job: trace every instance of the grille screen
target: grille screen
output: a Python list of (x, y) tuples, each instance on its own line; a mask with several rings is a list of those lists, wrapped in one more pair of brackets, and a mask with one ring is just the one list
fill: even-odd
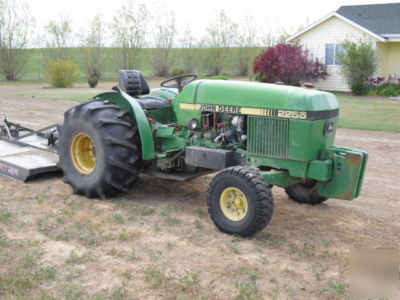
[(288, 158), (288, 138), (289, 120), (264, 117), (260, 117), (248, 116), (248, 126), (247, 130), (248, 140), (247, 150), (249, 154), (263, 155), (281, 158)]

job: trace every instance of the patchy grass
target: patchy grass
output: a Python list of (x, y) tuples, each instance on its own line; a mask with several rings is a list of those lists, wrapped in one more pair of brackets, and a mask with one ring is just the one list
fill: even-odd
[(3, 208), (0, 208), (0, 223), (5, 223), (5, 224), (11, 221), (12, 217), (12, 216), (11, 212), (7, 209)]
[(210, 290), (204, 292), (201, 285), (200, 272), (186, 271), (181, 275), (174, 274), (164, 266), (149, 265), (144, 272), (144, 278), (148, 284), (149, 288), (157, 290), (162, 294), (164, 299), (213, 299), (212, 294)]
[(66, 261), (67, 264), (82, 264), (88, 262), (94, 261), (93, 254), (90, 252), (89, 251), (82, 254), (79, 254), (72, 250), (69, 256)]
[[(143, 175), (133, 191), (123, 196), (112, 199), (89, 199), (71, 194), (71, 189), (58, 178), (39, 179), (24, 184), (0, 177), (0, 187), (2, 194), (0, 201), (0, 299), (249, 299), (349, 299), (348, 276), (348, 249), (355, 248), (398, 247), (398, 211), (396, 207), (396, 176), (398, 168), (396, 164), (385, 179), (390, 180), (384, 193), (378, 188), (382, 183), (367, 177), (363, 198), (353, 203), (331, 200), (319, 206), (306, 206), (290, 201), (282, 189), (274, 188), (275, 212), (272, 222), (261, 232), (250, 238), (224, 234), (218, 231), (208, 216), (206, 202), (206, 193), (212, 174), (179, 184)], [(383, 165), (390, 165), (390, 145), (385, 145), (383, 155), (381, 145), (373, 140), (365, 149), (371, 153), (370, 165), (375, 173)], [(376, 213), (376, 199), (380, 199), (382, 209)], [(372, 137), (379, 137), (382, 133), (367, 132)], [(390, 137), (396, 134), (384, 133)]]
[(137, 215), (138, 216), (147, 216), (152, 214), (156, 211), (153, 208), (144, 206), (145, 207), (136, 207), (132, 208), (130, 212), (133, 216)]
[(400, 111), (400, 101), (390, 100), (383, 97), (370, 97), (372, 96), (357, 97), (346, 94), (336, 94), (340, 104), (340, 114), (339, 127), (354, 129), (383, 131), (400, 132), (400, 123), (399, 119)]
[(237, 289), (238, 293), (238, 295), (234, 298), (237, 300), (253, 300), (259, 299), (261, 298), (261, 294), (259, 292), (257, 280), (259, 277), (258, 271), (256, 270), (250, 270), (242, 269), (238, 272), (241, 272), (241, 274), (244, 270), (247, 274), (246, 279), (236, 280), (235, 285)]
[(118, 214), (117, 214), (113, 216), (113, 220), (117, 223), (120, 224), (124, 224), (125, 222), (124, 217), (122, 215)]
[(42, 253), (38, 247), (38, 242), (34, 241), (22, 241), (12, 240), (6, 237), (4, 234), (0, 233), (0, 297), (1, 299), (3, 294), (7, 299), (7, 296), (27, 299), (30, 290), (39, 287), (43, 282), (54, 281), (57, 276), (56, 268), (53, 266), (45, 266), (40, 263), (42, 257)]
[(175, 217), (168, 215), (165, 218), (166, 224), (169, 226), (177, 226), (181, 224), (181, 220), (176, 217)]

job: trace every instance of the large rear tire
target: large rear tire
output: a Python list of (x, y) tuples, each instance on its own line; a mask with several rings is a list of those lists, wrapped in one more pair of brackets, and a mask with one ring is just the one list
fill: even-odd
[(298, 203), (314, 205), (320, 204), (328, 199), (328, 198), (322, 196), (318, 193), (317, 184), (316, 180), (309, 180), (304, 182), (291, 185), (285, 188), (285, 191), (290, 198)]
[(224, 170), (214, 177), (209, 187), (208, 194), (208, 208), (211, 218), (217, 227), (223, 232), (231, 234), (236, 234), (245, 237), (253, 235), (267, 226), (272, 217), (274, 204), (271, 190), (256, 169), (244, 167), (232, 167)]
[(142, 164), (139, 133), (135, 122), (131, 117), (128, 111), (123, 110), (108, 101), (97, 99), (79, 105), (68, 110), (64, 115), (64, 122), (58, 126), (59, 138), (59, 165), (64, 174), (64, 181), (72, 186), (75, 193), (90, 197), (109, 197), (128, 192), (138, 179), (139, 172)]

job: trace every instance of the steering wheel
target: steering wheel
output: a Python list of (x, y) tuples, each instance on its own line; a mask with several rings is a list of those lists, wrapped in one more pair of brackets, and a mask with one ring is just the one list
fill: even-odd
[[(183, 88), (185, 86), (193, 81), (197, 78), (197, 75), (195, 74), (189, 73), (191, 74), (185, 74), (169, 78), (161, 83), (161, 86), (167, 88), (177, 88), (179, 91), (180, 92)], [(170, 84), (169, 83), (171, 82), (174, 81), (174, 83)]]

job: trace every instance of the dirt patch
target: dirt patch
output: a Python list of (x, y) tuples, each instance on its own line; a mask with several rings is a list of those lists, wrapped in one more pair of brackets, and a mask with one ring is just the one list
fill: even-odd
[[(220, 233), (211, 222), (206, 211), (206, 191), (213, 174), (182, 183), (156, 179), (143, 175), (134, 189), (125, 196), (110, 200), (91, 200), (71, 194), (71, 188), (63, 183), (60, 176), (43, 176), (25, 184), (0, 176), (0, 249), (10, 249), (14, 243), (24, 243), (25, 247), (38, 250), (37, 263), (27, 266), (0, 254), (0, 296), (40, 298), (68, 298), (91, 297), (141, 299), (190, 299), (194, 298), (215, 299), (260, 299), (264, 298), (341, 299), (347, 297), (348, 253), (351, 248), (399, 247), (400, 237), (400, 222), (398, 174), (400, 170), (400, 160), (394, 159), (398, 154), (400, 134), (339, 129), (335, 145), (362, 149), (370, 154), (362, 196), (353, 201), (330, 200), (319, 206), (301, 205), (289, 200), (281, 188), (273, 188), (276, 209), (270, 225), (254, 238), (244, 239)], [(0, 87), (0, 103), (2, 112), (8, 114), (10, 118), (38, 128), (61, 120), (64, 111), (75, 104), (71, 102), (30, 99), (13, 95), (14, 87)], [(14, 265), (31, 268), (35, 272), (19, 274), (12, 271)], [(15, 284), (28, 276), (31, 280), (29, 285)], [(48, 276), (40, 275), (46, 270)]]

